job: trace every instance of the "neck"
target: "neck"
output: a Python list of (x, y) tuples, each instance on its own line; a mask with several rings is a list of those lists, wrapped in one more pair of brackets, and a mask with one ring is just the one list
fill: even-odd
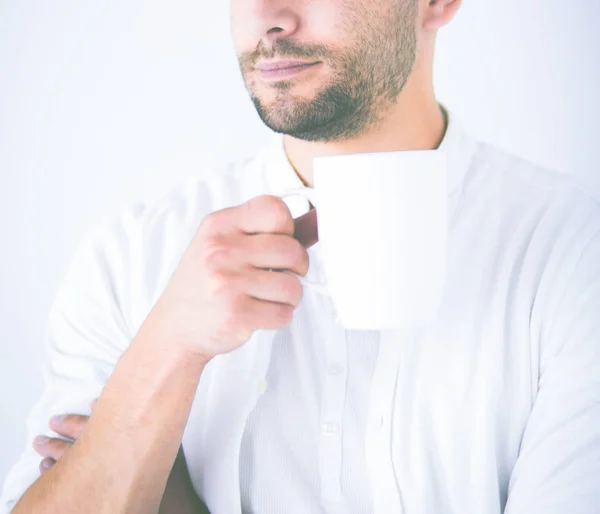
[(364, 134), (349, 140), (337, 142), (309, 142), (286, 135), (284, 139), (285, 150), (289, 161), (304, 184), (311, 187), (313, 183), (312, 159), (316, 157), (336, 154), (431, 149), (437, 148), (443, 138), (447, 126), (444, 114), (434, 95), (432, 85), (424, 89), (423, 84), (429, 81), (419, 80), (419, 70), (414, 70), (397, 102), (389, 108), (388, 114)]

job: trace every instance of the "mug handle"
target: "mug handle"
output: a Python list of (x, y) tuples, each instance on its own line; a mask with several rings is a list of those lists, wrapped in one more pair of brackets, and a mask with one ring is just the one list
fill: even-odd
[[(290, 188), (280, 193), (274, 195), (280, 198), (296, 195), (303, 196), (318, 209), (315, 192), (313, 188), (305, 186), (298, 186), (300, 187)], [(304, 277), (295, 273), (290, 270), (282, 270), (283, 272), (291, 274), (298, 277), (302, 285), (308, 287), (325, 296), (331, 296), (327, 284), (315, 282), (308, 280)]]

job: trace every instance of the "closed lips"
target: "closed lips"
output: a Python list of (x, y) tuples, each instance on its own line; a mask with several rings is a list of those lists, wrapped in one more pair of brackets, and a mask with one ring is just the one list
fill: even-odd
[(269, 63), (259, 64), (255, 67), (262, 71), (271, 71), (301, 67), (316, 64), (316, 62), (309, 62), (287, 61), (283, 61), (276, 63)]

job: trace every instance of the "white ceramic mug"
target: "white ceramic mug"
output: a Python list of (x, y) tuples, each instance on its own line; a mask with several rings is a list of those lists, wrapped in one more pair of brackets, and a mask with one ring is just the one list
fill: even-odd
[(420, 150), (336, 155), (313, 159), (313, 187), (300, 187), (286, 190), (277, 195), (282, 198), (292, 195), (303, 195), (316, 207), (319, 239), (327, 284), (314, 283), (288, 270), (299, 278), (302, 284), (331, 297), (339, 320), (345, 328), (372, 330), (413, 328), (429, 324), (435, 320), (441, 301), (446, 272), (447, 242), (447, 174), (445, 153), (438, 150)]

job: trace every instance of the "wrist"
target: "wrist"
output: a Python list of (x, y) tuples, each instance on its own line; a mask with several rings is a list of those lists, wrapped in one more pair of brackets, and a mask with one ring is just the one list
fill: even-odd
[(160, 353), (164, 353), (166, 357), (184, 363), (194, 362), (202, 368), (212, 359), (212, 356), (206, 355), (197, 343), (183, 339), (173, 328), (174, 321), (161, 313), (161, 306), (158, 302), (140, 328), (134, 340), (137, 344), (141, 344), (145, 347)]

